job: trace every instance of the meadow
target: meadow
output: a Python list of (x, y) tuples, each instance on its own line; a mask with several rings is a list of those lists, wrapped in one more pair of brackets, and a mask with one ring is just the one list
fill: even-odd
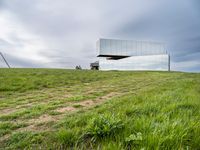
[(196, 150), (200, 149), (200, 73), (168, 72), (140, 71), (101, 71), (79, 70), (49, 69), (0, 69), (0, 70), (0, 149), (100, 149), (127, 150), (131, 149), (150, 150), (172, 150)]

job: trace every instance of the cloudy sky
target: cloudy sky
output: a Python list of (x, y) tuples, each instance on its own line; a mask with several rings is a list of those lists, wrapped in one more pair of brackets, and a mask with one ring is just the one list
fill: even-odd
[[(79, 64), (84, 68), (89, 68), (89, 63), (96, 60), (96, 42), (98, 38), (128, 39), (133, 40), (158, 41), (166, 43), (167, 49), (171, 55), (172, 70), (185, 71), (200, 72), (200, 0), (109, 0), (23, 0), (0, 0), (0, 50), (7, 59), (12, 67), (41, 67), (64, 68), (72, 68)], [(0, 57), (0, 67), (5, 66)]]

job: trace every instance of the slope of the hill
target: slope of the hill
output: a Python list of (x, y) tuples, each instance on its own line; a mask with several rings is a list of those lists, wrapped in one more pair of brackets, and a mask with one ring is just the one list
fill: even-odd
[(127, 72), (111, 71), (103, 72), (99, 71), (46, 69), (0, 69), (0, 149), (70, 149), (138, 149), (200, 149), (200, 74), (194, 73), (166, 72)]

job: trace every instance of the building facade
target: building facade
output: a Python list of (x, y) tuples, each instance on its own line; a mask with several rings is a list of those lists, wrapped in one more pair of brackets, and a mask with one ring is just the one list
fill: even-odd
[(170, 70), (170, 57), (165, 49), (164, 44), (155, 42), (136, 41), (126, 40), (125, 40), (103, 39), (99, 39), (96, 44), (98, 53), (99, 61), (99, 70), (157, 70), (166, 71)]

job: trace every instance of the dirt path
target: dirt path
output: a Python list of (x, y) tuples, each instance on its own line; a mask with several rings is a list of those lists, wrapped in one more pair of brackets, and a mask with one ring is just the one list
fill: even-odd
[[(65, 103), (69, 106), (63, 107), (61, 107), (53, 111), (60, 113), (59, 115), (54, 115), (44, 114), (37, 118), (25, 120), (24, 122), (28, 125), (25, 127), (23, 127), (16, 130), (13, 132), (28, 131), (35, 131), (39, 132), (41, 131), (45, 131), (49, 130), (49, 127), (45, 126), (50, 122), (56, 122), (60, 120), (65, 116), (68, 114), (71, 114), (77, 112), (81, 110), (87, 110), (103, 103), (115, 97), (115, 98), (122, 95), (122, 93), (120, 93), (112, 92), (104, 96), (99, 97), (93, 100), (86, 100), (78, 102), (67, 102)], [(3, 136), (5, 137), (1, 137), (4, 139), (10, 137), (7, 135)], [(80, 107), (76, 107), (77, 105), (82, 106)]]

